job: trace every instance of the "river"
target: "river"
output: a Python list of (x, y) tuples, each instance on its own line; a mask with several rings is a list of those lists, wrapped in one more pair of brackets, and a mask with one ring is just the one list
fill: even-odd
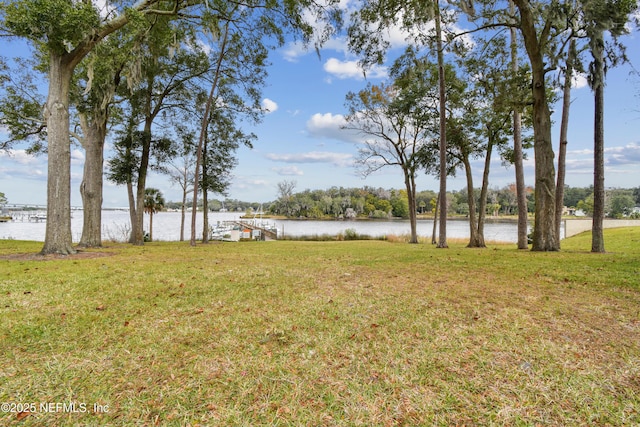
[[(314, 235), (337, 235), (351, 229), (357, 233), (376, 237), (390, 235), (407, 235), (411, 232), (408, 220), (348, 220), (344, 221), (294, 220), (268, 220), (277, 227), (279, 235), (297, 236)], [(36, 212), (12, 213), (16, 220), (0, 223), (0, 239), (44, 241), (46, 224), (44, 221), (36, 222), (27, 220), (27, 216), (36, 214)], [(127, 211), (105, 210), (103, 214), (103, 240), (126, 241), (130, 229), (129, 222), (129, 215)], [(180, 234), (180, 212), (161, 212), (153, 216), (153, 236), (155, 241), (178, 241)], [(514, 221), (491, 221), (485, 223), (485, 237), (486, 241), (517, 242), (517, 227)], [(447, 221), (447, 236), (451, 238), (469, 238), (468, 221), (461, 219)], [(72, 219), (72, 240), (78, 243), (82, 230), (82, 211), (75, 210)], [(238, 220), (243, 213), (237, 212), (222, 213), (216, 212), (210, 214), (209, 221), (213, 226), (218, 221)], [(433, 220), (418, 220), (417, 229), (419, 236), (430, 237), (432, 233)], [(185, 236), (189, 239), (191, 217), (189, 213), (186, 219)], [(201, 230), (202, 214), (198, 213), (197, 230)], [(145, 231), (149, 230), (149, 215), (145, 215)], [(201, 237), (201, 231), (197, 231), (197, 237)]]

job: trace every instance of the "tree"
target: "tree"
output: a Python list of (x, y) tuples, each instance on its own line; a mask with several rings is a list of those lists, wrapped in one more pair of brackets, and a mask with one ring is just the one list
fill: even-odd
[(565, 175), (566, 165), (566, 155), (568, 142), (567, 138), (569, 121), (569, 115), (571, 100), (571, 88), (574, 70), (576, 69), (577, 54), (576, 41), (575, 37), (572, 37), (569, 42), (567, 57), (563, 73), (564, 74), (562, 111), (560, 133), (558, 156), (558, 165), (556, 189), (556, 210), (555, 215), (556, 237), (560, 243), (560, 230), (562, 219), (562, 215), (564, 208)]
[(446, 104), (445, 87), (446, 83), (445, 79), (444, 58), (441, 23), (441, 15), (439, 2), (432, 0), (432, 9), (434, 13), (435, 21), (435, 32), (437, 56), (438, 67), (439, 97), (439, 160), (440, 164), (439, 177), (439, 196), (441, 199), (440, 204), (441, 208), (439, 222), (440, 227), (437, 248), (447, 248), (446, 227), (447, 214), (446, 191), (447, 186), (446, 179), (447, 176), (446, 169), (447, 160), (446, 155), (447, 148), (446, 129)]
[(7, 203), (7, 199), (4, 193), (2, 192), (0, 192), (0, 206), (2, 206), (6, 204)]
[[(231, 182), (231, 172), (237, 163), (235, 153), (241, 144), (251, 148), (251, 142), (256, 136), (252, 134), (245, 134), (237, 125), (236, 109), (232, 106), (242, 108), (243, 100), (234, 96), (227, 86), (221, 89), (222, 96), (225, 100), (224, 104), (212, 109), (208, 122), (209, 128), (203, 145), (202, 170), (200, 186), (203, 197), (203, 206), (208, 207), (208, 192), (224, 195)], [(209, 235), (208, 216), (209, 209), (205, 208), (203, 212), (203, 230), (202, 239), (203, 243), (208, 242)]]
[[(157, 0), (144, 0), (129, 6), (127, 13), (111, 13), (103, 14), (90, 2), (75, 2), (44, 0), (28, 0), (3, 3), (1, 9), (4, 27), (13, 35), (28, 39), (48, 61), (48, 95), (43, 114), (47, 125), (48, 173), (47, 194), (47, 213), (48, 217), (42, 254), (54, 253), (67, 254), (74, 253), (71, 234), (70, 184), (69, 94), (71, 82), (75, 68), (103, 39), (127, 25), (133, 17), (158, 13), (176, 14), (180, 6), (162, 4)], [(169, 5), (169, 9), (161, 9)]]
[(612, 196), (610, 201), (610, 205), (609, 216), (613, 218), (618, 218), (628, 216), (631, 212), (635, 204), (633, 197), (630, 194), (618, 193)]
[[(515, 104), (512, 109), (513, 121), (513, 161), (515, 172), (518, 212), (517, 243), (518, 249), (528, 249), (528, 214), (524, 174), (524, 167), (523, 163), (524, 159), (522, 135), (522, 106)], [(510, 27), (511, 71), (515, 73), (519, 70), (518, 59), (518, 45), (517, 32), (516, 28)], [(511, 15), (515, 15), (514, 4), (512, 0), (509, 3)]]
[[(69, 132), (71, 137), (77, 140), (85, 150), (85, 157), (83, 178), (80, 190), (83, 202), (83, 224), (82, 233), (78, 247), (101, 247), (101, 221), (103, 173), (103, 153), (109, 115), (114, 93), (127, 60), (129, 49), (126, 38), (116, 33), (99, 45), (76, 67), (70, 90), (70, 119), (73, 123), (73, 130)], [(4, 146), (8, 147), (17, 140), (25, 140), (31, 143), (27, 151), (37, 154), (47, 152), (46, 141), (47, 131), (46, 122), (42, 116), (41, 106), (45, 102), (41, 98), (36, 84), (37, 72), (47, 67), (40, 57), (40, 63), (20, 58), (3, 85), (5, 90), (0, 109), (4, 124), (10, 129), (10, 141), (4, 141)]]
[[(265, 112), (260, 106), (261, 90), (266, 78), (266, 59), (271, 45), (264, 40), (264, 34), (270, 34), (272, 30), (265, 29), (260, 21), (260, 17), (250, 11), (232, 7), (229, 11), (222, 28), (219, 40), (212, 42), (211, 61), (214, 65), (209, 82), (211, 88), (205, 102), (200, 102), (200, 109), (205, 111), (200, 115), (200, 134), (196, 150), (195, 181), (193, 192), (193, 200), (191, 245), (195, 245), (195, 225), (197, 196), (200, 188), (204, 200), (202, 205), (207, 206), (208, 191), (224, 194), (229, 184), (230, 172), (236, 164), (235, 152), (241, 144), (250, 147), (255, 135), (243, 133), (238, 124), (241, 119), (258, 124)], [(203, 211), (203, 242), (208, 242), (208, 209)]]
[[(623, 51), (622, 46), (617, 44), (617, 37), (627, 32), (626, 25), (629, 20), (630, 13), (639, 6), (635, 0), (581, 0), (584, 24), (584, 29), (589, 41), (589, 46), (593, 59), (589, 67), (589, 83), (594, 93), (595, 102), (594, 109), (594, 207), (592, 231), (592, 246), (591, 251), (600, 253), (605, 252), (603, 231), (603, 221), (605, 213), (604, 166), (604, 96), (605, 74), (605, 33), (609, 33), (613, 38), (614, 46)], [(608, 58), (613, 61), (612, 65), (625, 57), (617, 54), (614, 49), (608, 49)]]
[(551, 111), (549, 107), (549, 99), (547, 73), (556, 69), (563, 41), (562, 36), (566, 37), (567, 24), (570, 19), (563, 4), (556, 2), (531, 2), (527, 0), (513, 0), (517, 14), (509, 13), (502, 5), (487, 1), (477, 1), (484, 9), (476, 15), (465, 1), (461, 7), (473, 19), (479, 18), (482, 22), (477, 30), (504, 27), (517, 28), (522, 36), (531, 71), (532, 116), (533, 120), (535, 168), (535, 220), (532, 251), (559, 251), (559, 243), (555, 231), (555, 174), (554, 155), (551, 137)]
[(127, 101), (125, 137), (117, 141), (118, 157), (110, 160), (109, 164), (112, 168), (110, 177), (113, 181), (127, 186), (131, 224), (130, 243), (140, 245), (144, 244), (143, 225), (143, 201), (149, 169), (164, 170), (164, 164), (173, 154), (174, 146), (169, 135), (159, 135), (155, 123), (160, 117), (167, 121), (180, 112), (188, 108), (194, 100), (193, 94), (196, 90), (192, 84), (194, 80), (209, 71), (209, 63), (202, 49), (175, 45), (177, 41), (186, 42), (189, 32), (179, 26), (171, 23), (163, 16), (150, 22), (143, 38), (135, 45), (137, 75), (129, 79), (127, 88), (123, 90), (121, 95)]
[(195, 154), (195, 149), (194, 134), (185, 129), (178, 127), (177, 132), (181, 141), (179, 148), (177, 149), (178, 155), (172, 158), (166, 171), (170, 178), (171, 182), (178, 184), (182, 191), (182, 200), (180, 204), (181, 214), (180, 241), (184, 241), (184, 230), (186, 214), (187, 200), (188, 194), (192, 189), (194, 178)]
[[(528, 97), (520, 88), (524, 85), (520, 83), (527, 70), (518, 70), (514, 73), (509, 64), (509, 56), (507, 52), (507, 39), (496, 34), (492, 39), (476, 41), (476, 50), (466, 51), (457, 60), (469, 83), (469, 88), (456, 97), (460, 100), (456, 103), (455, 98), (449, 97), (449, 106), (459, 105), (459, 110), (449, 120), (448, 139), (450, 148), (449, 155), (459, 159), (465, 170), (467, 181), (467, 197), (469, 209), (470, 241), (468, 247), (485, 247), (484, 234), (484, 227), (491, 158), (494, 149), (498, 148), (509, 161), (512, 152), (507, 146), (508, 138), (513, 131), (511, 115), (512, 109), (520, 109)], [(481, 156), (485, 157), (482, 184), (478, 200), (477, 218), (473, 180), (470, 159)]]
[(583, 200), (578, 201), (577, 206), (578, 209), (583, 211), (584, 212), (589, 215), (593, 215), (594, 209), (594, 195), (595, 194), (591, 193)]
[(392, 196), (390, 202), (392, 206), (392, 211), (394, 216), (404, 218), (410, 218), (409, 206), (408, 197), (406, 190), (401, 190), (397, 192), (393, 191)]
[(122, 34), (114, 34), (93, 50), (77, 67), (75, 79), (76, 83), (70, 90), (71, 99), (74, 105), (80, 132), (72, 132), (73, 136), (78, 139), (85, 151), (85, 159), (82, 182), (80, 188), (83, 206), (83, 226), (79, 247), (102, 247), (102, 218), (104, 149), (108, 126), (115, 94), (126, 71), (126, 66), (130, 59), (127, 54), (132, 44), (132, 37)]
[(281, 207), (280, 212), (288, 216), (292, 215), (291, 214), (291, 203), (294, 190), (298, 182), (291, 180), (285, 180), (278, 183), (277, 186), (278, 202)]
[[(133, 4), (126, 2), (116, 4), (122, 7), (117, 11), (111, 3), (103, 14), (92, 2), (74, 2), (55, 0), (9, 0), (0, 4), (0, 24), (9, 34), (28, 39), (48, 62), (48, 95), (44, 110), (44, 118), (47, 124), (48, 172), (47, 196), (48, 216), (43, 254), (52, 253), (70, 254), (74, 252), (71, 234), (70, 185), (69, 91), (74, 69), (102, 40), (129, 24), (143, 21), (142, 17), (151, 15), (176, 17), (187, 8), (197, 8), (201, 2), (162, 2), (158, 0), (141, 0)], [(263, 10), (270, 27), (282, 38), (282, 28), (293, 28), (308, 39), (313, 32), (313, 27), (306, 21), (306, 17), (326, 23), (340, 19), (331, 4), (320, 6), (309, 0), (295, 0), (283, 2), (251, 2), (246, 9)], [(219, 4), (207, 2), (200, 14), (215, 17)], [(277, 16), (281, 25), (274, 24)], [(329, 31), (324, 31), (323, 36), (328, 37)], [(181, 15), (188, 19), (198, 17)]]
[(386, 166), (397, 166), (401, 168), (408, 199), (408, 204), (411, 232), (410, 243), (418, 243), (416, 225), (416, 173), (420, 165), (420, 150), (429, 141), (435, 116), (439, 113), (433, 97), (428, 96), (429, 88), (425, 75), (435, 67), (427, 61), (415, 59), (413, 50), (409, 49), (404, 57), (397, 61), (393, 73), (396, 77), (392, 85), (369, 85), (358, 93), (349, 92), (346, 103), (349, 112), (345, 119), (347, 123), (343, 128), (359, 131), (365, 138), (357, 162), (364, 176), (371, 174)]
[(564, 205), (571, 207), (577, 207), (579, 201), (585, 199), (589, 195), (593, 193), (593, 187), (591, 186), (587, 188), (577, 188), (573, 187), (565, 186), (564, 195)]
[[(439, 197), (443, 198), (440, 211), (440, 231), (437, 247), (442, 248), (447, 248), (446, 231), (447, 205), (445, 200), (446, 194), (447, 161), (446, 156), (446, 116), (445, 73), (442, 22), (442, 15), (438, 1), (421, 1), (407, 2), (399, 0), (367, 0), (358, 11), (353, 14), (353, 22), (349, 29), (349, 44), (352, 50), (363, 56), (362, 62), (365, 66), (383, 62), (385, 53), (389, 46), (389, 42), (383, 38), (384, 32), (396, 24), (409, 33), (416, 45), (422, 46), (431, 44), (435, 46), (438, 67), (439, 111), (439, 172), (440, 188)], [(431, 23), (435, 23), (433, 38), (429, 41), (429, 35), (422, 32), (424, 26)]]
[(40, 92), (37, 82), (40, 70), (39, 64), (33, 60), (29, 60), (22, 58), (16, 58), (14, 66), (10, 68), (7, 64), (2, 64), (2, 73), (0, 77), (0, 87), (2, 94), (0, 101), (0, 124), (7, 129), (9, 136), (8, 140), (0, 141), (0, 150), (8, 150), (18, 141), (29, 142), (26, 152), (38, 154), (43, 151), (46, 140), (46, 123), (42, 114), (42, 106), (46, 101)]
[[(224, 10), (207, 22), (215, 40), (214, 70), (212, 74), (210, 91), (204, 106), (196, 155), (195, 177), (193, 192), (190, 245), (196, 246), (195, 230), (200, 176), (203, 165), (203, 153), (212, 110), (218, 107), (213, 101), (224, 98), (218, 93), (221, 81), (227, 78), (234, 84), (241, 86), (245, 84), (245, 89), (249, 99), (256, 100), (266, 64), (266, 52), (272, 48), (283, 45), (285, 32), (290, 31), (296, 36), (301, 36), (306, 44), (312, 36), (317, 36), (316, 47), (325, 41), (333, 31), (331, 23), (341, 24), (340, 13), (332, 7), (338, 0), (330, 0), (324, 4), (319, 4), (312, 0), (295, 0), (280, 2), (265, 1), (264, 7), (246, 7), (239, 3), (232, 2), (223, 4)], [(307, 17), (315, 22), (315, 26), (306, 21)], [(251, 74), (256, 79), (249, 84)]]
[(519, 28), (522, 34), (526, 51), (530, 61), (532, 76), (533, 116), (535, 168), (535, 194), (536, 206), (532, 250), (537, 251), (559, 251), (559, 243), (555, 230), (555, 172), (551, 133), (551, 113), (548, 102), (546, 76), (548, 65), (544, 58), (549, 52), (549, 46), (553, 39), (558, 21), (558, 5), (554, 3), (548, 6), (543, 6), (541, 11), (538, 5), (525, 0), (513, 0), (519, 12), (520, 19)]
[(164, 198), (160, 190), (153, 188), (146, 188), (144, 196), (144, 212), (150, 215), (150, 224), (149, 241), (153, 241), (153, 215), (158, 212), (159, 212), (164, 208), (165, 202)]

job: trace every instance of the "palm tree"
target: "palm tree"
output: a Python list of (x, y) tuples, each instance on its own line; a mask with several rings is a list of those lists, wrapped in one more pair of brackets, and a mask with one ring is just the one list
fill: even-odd
[(165, 201), (163, 196), (159, 189), (152, 188), (145, 188), (144, 205), (144, 212), (150, 214), (150, 224), (149, 241), (153, 240), (152, 234), (153, 230), (153, 214), (161, 211), (164, 207)]

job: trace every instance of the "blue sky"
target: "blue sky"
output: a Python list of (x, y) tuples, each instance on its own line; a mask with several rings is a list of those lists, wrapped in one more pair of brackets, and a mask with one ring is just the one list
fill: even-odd
[[(321, 50), (320, 58), (313, 49), (307, 51), (292, 42), (272, 53), (267, 87), (263, 90), (263, 105), (270, 110), (260, 125), (244, 128), (258, 136), (253, 149), (241, 148), (238, 153), (239, 163), (235, 170), (228, 197), (247, 201), (265, 202), (277, 199), (277, 184), (283, 180), (296, 181), (296, 191), (324, 189), (334, 186), (404, 188), (400, 169), (386, 168), (363, 179), (353, 165), (359, 145), (354, 135), (340, 129), (346, 110), (344, 105), (346, 93), (363, 89), (368, 82), (379, 83), (387, 78), (385, 66), (370, 70), (365, 81), (354, 56), (348, 53), (344, 39), (333, 39)], [(605, 129), (606, 187), (640, 187), (640, 77), (631, 74), (632, 66), (625, 65), (608, 71), (605, 98)], [(593, 94), (580, 77), (573, 92), (567, 163), (566, 184), (576, 187), (590, 186), (593, 180)], [(0, 192), (4, 192), (10, 203), (46, 203), (46, 156), (29, 156), (19, 144), (9, 153), (0, 151)], [(72, 206), (81, 206), (79, 190), (85, 153), (76, 145), (72, 150)], [(513, 167), (503, 167), (495, 154), (490, 179), (492, 187), (502, 187), (515, 181)], [(104, 207), (127, 206), (126, 187), (113, 185), (105, 180)], [(147, 186), (159, 188), (168, 200), (177, 201), (181, 199), (180, 188), (171, 185), (167, 177), (151, 173)], [(636, 32), (624, 38), (631, 64), (640, 68), (640, 33)], [(23, 43), (0, 41), (1, 56), (13, 56), (25, 51)], [(437, 179), (422, 174), (418, 180), (418, 191), (438, 189)], [(533, 152), (529, 152), (525, 166), (526, 184), (533, 185)], [(464, 175), (461, 171), (456, 178), (448, 178), (449, 190), (459, 190), (465, 187)], [(480, 187), (482, 159), (473, 163), (475, 184)], [(557, 147), (559, 111), (553, 115), (556, 122), (553, 132), (555, 152)], [(401, 51), (403, 42), (396, 36), (393, 40), (397, 52)], [(0, 128), (0, 139), (6, 136)]]

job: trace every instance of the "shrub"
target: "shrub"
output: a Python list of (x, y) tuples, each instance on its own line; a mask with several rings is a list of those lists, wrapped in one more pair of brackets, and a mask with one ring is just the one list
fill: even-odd
[(356, 230), (352, 228), (348, 228), (350, 229), (346, 229), (344, 235), (344, 240), (357, 240), (358, 238), (358, 234)]

